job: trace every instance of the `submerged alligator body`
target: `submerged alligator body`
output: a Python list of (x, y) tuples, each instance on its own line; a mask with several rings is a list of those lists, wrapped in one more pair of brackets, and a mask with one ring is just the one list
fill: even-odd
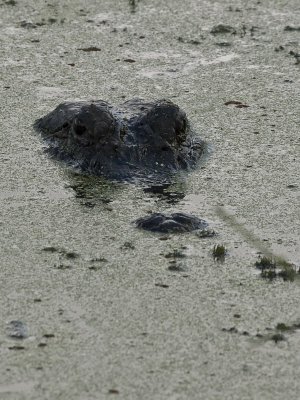
[(169, 100), (161, 100), (149, 102), (139, 99), (134, 99), (125, 102), (118, 107), (113, 106), (103, 100), (91, 101), (69, 102), (63, 103), (47, 115), (36, 121), (34, 127), (39, 132), (48, 144), (48, 151), (52, 156), (77, 168), (82, 172), (100, 175), (112, 180), (122, 180), (145, 179), (149, 181), (164, 180), (179, 170), (188, 170), (196, 166), (199, 159), (204, 150), (204, 142), (195, 136), (191, 128), (185, 112)]

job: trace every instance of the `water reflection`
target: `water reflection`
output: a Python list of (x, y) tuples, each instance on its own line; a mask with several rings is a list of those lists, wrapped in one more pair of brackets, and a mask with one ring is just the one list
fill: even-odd
[[(67, 183), (66, 188), (72, 189), (74, 193), (74, 198), (79, 200), (83, 206), (91, 208), (102, 205), (107, 205), (117, 199), (123, 198), (124, 191), (127, 191), (129, 186), (133, 185), (139, 192), (139, 189), (149, 197), (154, 199), (157, 202), (163, 202), (172, 205), (177, 204), (186, 197), (186, 182), (159, 182), (151, 183), (139, 182), (137, 187), (135, 183), (110, 181), (102, 177), (90, 175), (84, 175), (75, 173), (71, 171), (66, 171), (67, 177)], [(142, 198), (146, 197), (142, 194)]]
[(121, 189), (120, 184), (114, 182), (110, 182), (101, 177), (84, 175), (74, 174), (69, 173), (68, 180), (71, 182), (65, 187), (70, 188), (74, 191), (75, 198), (80, 200), (80, 203), (84, 206), (91, 208), (95, 207), (96, 205), (107, 204), (111, 203), (116, 196), (116, 193)]
[(159, 201), (163, 201), (168, 203), (169, 204), (174, 205), (180, 202), (185, 196), (185, 189), (184, 184), (177, 184), (163, 183), (165, 184), (152, 185), (145, 188), (143, 190), (145, 193), (150, 194), (151, 197), (156, 197), (158, 202)]

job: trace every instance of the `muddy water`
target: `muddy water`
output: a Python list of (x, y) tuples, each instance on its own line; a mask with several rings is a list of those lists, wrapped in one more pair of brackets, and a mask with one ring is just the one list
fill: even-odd
[[(284, 28), (299, 27), (300, 8), (297, 1), (206, 1), (139, 1), (135, 6), (126, 1), (20, 1), (16, 3), (2, 0), (0, 8), (1, 174), (1, 272), (0, 387), (1, 399), (104, 399), (115, 395), (123, 399), (298, 399), (299, 388), (300, 333), (295, 327), (299, 321), (299, 282), (267, 281), (261, 278), (254, 266), (260, 249), (218, 213), (218, 206), (257, 237), (266, 248), (298, 266), (300, 261), (299, 226), (299, 83), (299, 31)], [(60, 101), (82, 99), (104, 99), (116, 104), (135, 96), (150, 98), (168, 97), (185, 109), (200, 136), (210, 143), (212, 151), (208, 160), (194, 172), (178, 179), (166, 194), (146, 192), (137, 185), (109, 183), (99, 178), (81, 177), (45, 156), (42, 144), (31, 128), (33, 121), (53, 109)], [(136, 230), (130, 222), (150, 211), (187, 211), (206, 219), (218, 235), (204, 240), (193, 233), (165, 237)], [(6, 334), (10, 321), (21, 321), (28, 329), (28, 338), (15, 339)], [(223, 263), (216, 262), (210, 254), (215, 244), (224, 244), (229, 251)], [(170, 270), (170, 258), (164, 256), (176, 250), (186, 256), (177, 259), (178, 271)], [(229, 32), (212, 34), (211, 30), (219, 24), (230, 25)], [(290, 328), (279, 338), (278, 322)], [(79, 49), (97, 46), (102, 51), (86, 52)], [(239, 104), (224, 104), (238, 100)]]

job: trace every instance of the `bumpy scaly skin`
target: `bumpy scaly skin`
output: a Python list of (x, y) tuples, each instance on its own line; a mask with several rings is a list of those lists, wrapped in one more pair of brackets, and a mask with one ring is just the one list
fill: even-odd
[(154, 213), (148, 216), (140, 218), (135, 221), (136, 226), (142, 229), (154, 232), (169, 233), (179, 233), (188, 232), (201, 229), (205, 229), (208, 225), (207, 222), (192, 215), (184, 213), (175, 213), (167, 215), (160, 213)]
[(97, 101), (67, 102), (61, 104), (49, 114), (35, 122), (34, 128), (40, 132), (49, 145), (49, 152), (56, 158), (78, 167), (81, 171), (104, 176), (111, 179), (154, 178), (160, 176), (167, 176), (181, 169), (188, 169), (194, 167), (203, 151), (205, 145), (201, 140), (194, 137), (185, 113), (175, 104), (167, 100), (161, 100), (153, 102), (147, 102), (140, 99), (133, 99), (122, 104), (117, 108), (102, 100)]

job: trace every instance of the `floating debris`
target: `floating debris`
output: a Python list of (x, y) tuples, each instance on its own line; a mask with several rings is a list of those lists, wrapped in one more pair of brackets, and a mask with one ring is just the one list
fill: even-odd
[(284, 29), (284, 31), (291, 32), (300, 31), (300, 25), (299, 27), (291, 26), (286, 26)]
[(7, 328), (7, 333), (9, 337), (16, 339), (24, 339), (28, 337), (28, 329), (26, 325), (26, 324), (19, 320), (13, 320), (9, 322)]
[(169, 285), (161, 283), (155, 283), (155, 286), (165, 288), (169, 288)]
[(221, 34), (227, 34), (232, 33), (230, 34), (235, 34), (236, 32), (235, 28), (232, 27), (232, 26), (221, 24), (215, 26), (211, 29), (210, 33), (214, 35)]
[(235, 108), (246, 108), (250, 106), (242, 103), (243, 102), (232, 100), (232, 101), (228, 101), (224, 103), (224, 105), (229, 106), (229, 105), (233, 105), (237, 107)]
[(99, 48), (95, 46), (89, 46), (91, 47), (83, 48), (78, 48), (77, 50), (83, 51), (86, 52), (96, 52), (101, 51), (101, 48)]
[(123, 61), (129, 63), (133, 63), (137, 62), (133, 59), (127, 58), (128, 59), (124, 59)]

